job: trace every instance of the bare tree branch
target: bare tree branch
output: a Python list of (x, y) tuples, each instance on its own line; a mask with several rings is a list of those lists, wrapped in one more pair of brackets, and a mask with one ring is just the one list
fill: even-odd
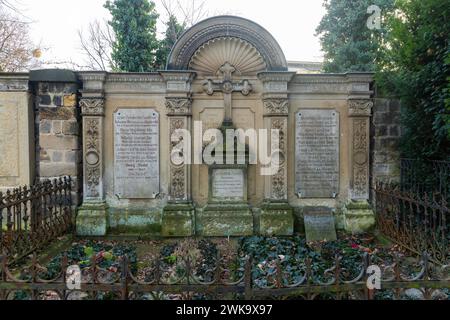
[(107, 21), (101, 21), (95, 20), (88, 25), (87, 36), (82, 30), (78, 30), (78, 34), (82, 51), (86, 58), (86, 62), (90, 70), (101, 70), (108, 71), (115, 68), (114, 62), (111, 56), (114, 39), (113, 31)]
[(31, 40), (29, 33), (29, 24), (20, 20), (20, 19), (3, 11), (0, 11), (0, 71), (9, 72), (14, 72), (27, 70), (33, 68), (38, 67), (41, 62), (32, 55), (37, 51)]
[(209, 12), (206, 9), (206, 0), (162, 0), (161, 2), (168, 16), (169, 17), (173, 16), (177, 18), (177, 20), (181, 22), (182, 25), (189, 27), (206, 18), (209, 16)]

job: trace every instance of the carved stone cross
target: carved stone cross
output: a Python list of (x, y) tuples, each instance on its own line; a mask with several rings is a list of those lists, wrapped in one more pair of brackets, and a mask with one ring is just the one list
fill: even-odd
[(235, 67), (227, 62), (218, 70), (217, 75), (222, 77), (222, 80), (216, 80), (208, 79), (204, 86), (204, 90), (208, 95), (212, 95), (216, 92), (222, 92), (224, 96), (225, 119), (223, 125), (226, 126), (232, 126), (232, 92), (241, 92), (244, 96), (248, 96), (253, 89), (251, 85), (248, 80), (244, 80), (240, 82), (233, 82), (232, 79), (233, 74), (237, 71)]

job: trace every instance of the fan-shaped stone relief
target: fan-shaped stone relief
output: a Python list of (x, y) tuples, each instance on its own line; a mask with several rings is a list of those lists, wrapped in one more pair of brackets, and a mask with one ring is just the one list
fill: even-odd
[(227, 62), (237, 70), (233, 74), (240, 75), (253, 75), (259, 72), (267, 70), (267, 66), (263, 58), (256, 48), (249, 43), (238, 38), (230, 37), (223, 37), (211, 40), (200, 47), (193, 56), (190, 61), (189, 68), (196, 71), (200, 74), (209, 75), (217, 75), (221, 67)]

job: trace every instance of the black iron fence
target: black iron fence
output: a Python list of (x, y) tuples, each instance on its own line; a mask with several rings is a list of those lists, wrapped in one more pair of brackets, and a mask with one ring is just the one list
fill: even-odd
[(450, 233), (450, 211), (446, 198), (439, 193), (424, 193), (421, 195), (415, 192), (410, 192), (402, 191), (400, 187), (388, 184), (378, 183), (375, 190), (376, 198), (376, 210), (377, 226), (379, 230), (391, 240), (404, 247), (414, 252), (419, 253), (424, 251), (428, 251), (433, 261), (441, 263), (448, 261), (450, 253), (449, 247)]
[(0, 193), (0, 252), (9, 257), (9, 261), (16, 261), (41, 248), (51, 241), (71, 230), (73, 226), (72, 211), (71, 186), (72, 182), (70, 176), (49, 181), (39, 182), (30, 187), (26, 186)]
[(188, 258), (181, 260), (175, 274), (173, 268), (163, 268), (160, 261), (137, 272), (134, 265), (125, 257), (121, 258), (118, 270), (100, 269), (94, 257), (90, 266), (79, 270), (78, 276), (73, 266), (68, 266), (67, 256), (63, 259), (59, 274), (50, 279), (46, 273), (46, 269), (40, 266), (35, 257), (30, 267), (18, 274), (9, 268), (7, 257), (0, 260), (0, 299), (63, 300), (95, 299), (126, 300), (145, 300), (240, 299), (250, 300), (255, 299), (351, 299), (360, 300), (383, 299), (411, 299), (408, 289), (418, 290), (419, 299), (447, 299), (450, 292), (450, 271), (448, 266), (439, 266), (429, 262), (427, 253), (414, 261), (393, 256), (391, 263), (385, 263), (375, 266), (366, 252), (361, 258), (360, 263), (351, 270), (341, 262), (343, 257), (336, 257), (327, 270), (318, 272), (311, 257), (299, 262), (303, 267), (303, 274), (294, 279), (288, 269), (284, 267), (282, 261), (277, 260), (272, 271), (264, 276), (264, 280), (255, 278), (255, 270), (258, 266), (252, 263), (252, 259), (247, 257), (243, 266), (234, 270), (223, 268), (224, 260), (217, 260), (214, 267), (200, 275)]
[(448, 201), (450, 201), (450, 161), (422, 161), (410, 159), (401, 159), (401, 190), (407, 192), (420, 194), (429, 193), (439, 194)]

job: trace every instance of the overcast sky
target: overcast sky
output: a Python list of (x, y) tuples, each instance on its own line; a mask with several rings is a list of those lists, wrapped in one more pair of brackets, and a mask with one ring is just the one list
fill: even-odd
[[(319, 40), (314, 35), (317, 26), (325, 12), (321, 0), (206, 0), (206, 6), (211, 16), (220, 13), (225, 13), (237, 15), (253, 20), (267, 29), (279, 42), (288, 60), (315, 61), (321, 61), (323, 55), (320, 48)], [(91, 20), (108, 18), (108, 11), (103, 8), (104, 0), (19, 0), (21, 4), (21, 8), (27, 17), (33, 21), (32, 28), (32, 37), (36, 43), (42, 42), (43, 47), (51, 48), (44, 53), (44, 60), (71, 60), (81, 64), (84, 58), (81, 54), (77, 30), (87, 26)], [(164, 19), (163, 9), (159, 0), (155, 0), (157, 9)], [(157, 32), (164, 32), (164, 27), (160, 24)]]

